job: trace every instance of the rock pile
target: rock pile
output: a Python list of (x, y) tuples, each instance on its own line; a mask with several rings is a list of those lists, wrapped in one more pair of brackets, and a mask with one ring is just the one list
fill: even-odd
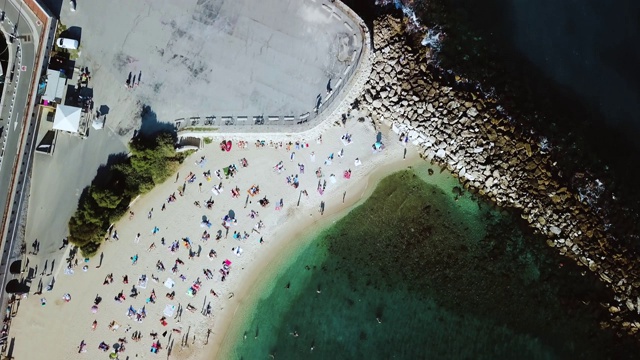
[(446, 85), (440, 76), (429, 69), (426, 60), (407, 44), (401, 20), (388, 16), (377, 20), (373, 28), (375, 49), (372, 62), (372, 72), (363, 92), (353, 106), (376, 122), (388, 124), (398, 134), (407, 134), (414, 145), (419, 147), (424, 158), (444, 166), (454, 174), (466, 188), (477, 192), (502, 207), (516, 209), (535, 231), (546, 235), (548, 245), (557, 249), (560, 254), (570, 258), (599, 276), (614, 292), (610, 302), (601, 304), (611, 312), (611, 321), (601, 323), (602, 327), (611, 327), (622, 333), (640, 336), (640, 265), (633, 261), (634, 252), (610, 241), (606, 237), (608, 221), (595, 211), (575, 193), (561, 176), (550, 155), (544, 152), (531, 134), (523, 134), (506, 116), (501, 114), (495, 101), (477, 93), (458, 90)]

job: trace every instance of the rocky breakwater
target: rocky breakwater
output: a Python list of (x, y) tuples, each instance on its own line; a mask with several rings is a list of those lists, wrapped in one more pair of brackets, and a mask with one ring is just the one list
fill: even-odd
[(600, 304), (611, 312), (610, 319), (601, 322), (601, 327), (611, 327), (620, 335), (624, 333), (640, 337), (640, 264), (634, 261), (636, 254), (632, 250), (611, 241), (607, 236), (607, 226), (610, 222), (584, 202), (555, 165), (553, 158), (541, 148), (535, 136), (517, 127), (507, 116), (502, 114), (495, 100), (474, 92), (451, 87), (438, 73), (431, 70), (421, 49), (413, 48), (405, 34), (403, 21), (390, 16), (375, 21), (373, 32), (375, 51), (373, 56), (372, 73), (362, 95), (353, 104), (365, 118), (369, 118), (378, 125), (385, 124), (399, 134), (407, 134), (414, 145), (419, 147), (424, 157), (445, 167), (458, 177), (464, 188), (475, 191), (502, 207), (514, 209), (538, 232), (546, 235), (548, 245), (557, 249), (560, 255), (568, 257), (595, 274), (613, 291), (609, 302)]

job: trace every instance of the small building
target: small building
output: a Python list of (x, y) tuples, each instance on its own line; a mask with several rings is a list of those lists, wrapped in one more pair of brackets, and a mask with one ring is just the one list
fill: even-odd
[(61, 104), (64, 98), (64, 94), (67, 84), (67, 79), (62, 71), (58, 70), (47, 69), (47, 73), (46, 86), (42, 99), (46, 104), (51, 103)]

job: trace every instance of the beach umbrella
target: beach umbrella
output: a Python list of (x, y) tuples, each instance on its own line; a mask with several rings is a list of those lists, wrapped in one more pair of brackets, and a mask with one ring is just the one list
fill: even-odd
[(98, 306), (97, 305), (93, 305), (91, 308), (91, 312), (93, 313), (97, 313), (98, 309)]
[(228, 216), (233, 220), (234, 218), (235, 220), (235, 214), (234, 210), (229, 210)]
[(381, 142), (382, 138), (382, 133), (380, 132), (378, 132), (376, 138), (376, 142)]
[[(111, 359), (116, 359), (118, 358), (118, 354), (115, 352), (114, 352), (110, 354), (109, 357)], [(115, 345), (114, 346), (115, 348)]]

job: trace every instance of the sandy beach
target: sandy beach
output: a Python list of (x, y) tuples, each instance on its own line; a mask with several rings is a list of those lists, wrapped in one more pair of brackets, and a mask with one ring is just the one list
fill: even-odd
[[(12, 332), (16, 338), (14, 353), (15, 358), (105, 358), (117, 347), (124, 346), (119, 358), (155, 358), (156, 353), (182, 359), (211, 359), (216, 354), (234, 317), (247, 303), (244, 295), (256, 284), (265, 268), (288, 246), (294, 246), (297, 236), (312, 225), (342, 215), (346, 209), (361, 199), (370, 187), (369, 178), (374, 173), (380, 176), (406, 166), (418, 156), (410, 146), (403, 162), (404, 146), (395, 133), (382, 128), (384, 151), (372, 151), (377, 132), (371, 125), (351, 120), (344, 127), (325, 123), (305, 133), (293, 135), (221, 135), (185, 161), (176, 175), (135, 201), (131, 207), (134, 216), (124, 218), (114, 225), (111, 236), (95, 257), (67, 269), (68, 246), (55, 253), (55, 258), (29, 255), (30, 266), (38, 265), (29, 297), (22, 300), (20, 315), (13, 321)], [(220, 151), (221, 140), (233, 140), (233, 146), (230, 152)], [(233, 176), (225, 176), (223, 169), (233, 164), (237, 169)], [(39, 346), (34, 348), (27, 338), (37, 338)], [(253, 197), (248, 193), (254, 185), (260, 189)], [(36, 294), (40, 280), (43, 288), (42, 294)], [(263, 207), (259, 201), (265, 198), (270, 202)], [(99, 347), (103, 341), (109, 348), (103, 351)], [(167, 201), (173, 193), (176, 200)], [(207, 201), (214, 201), (210, 210)], [(86, 344), (79, 353), (81, 342)], [(192, 182), (186, 180), (195, 174)]]

